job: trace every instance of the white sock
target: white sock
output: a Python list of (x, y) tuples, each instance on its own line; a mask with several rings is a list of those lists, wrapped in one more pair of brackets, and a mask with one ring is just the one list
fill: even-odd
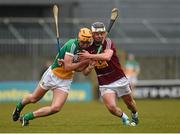
[(121, 118), (123, 119), (121, 120), (125, 120), (129, 119), (127, 115), (123, 112)]
[(138, 112), (134, 113), (132, 113), (132, 117), (135, 118), (139, 117), (138, 116)]

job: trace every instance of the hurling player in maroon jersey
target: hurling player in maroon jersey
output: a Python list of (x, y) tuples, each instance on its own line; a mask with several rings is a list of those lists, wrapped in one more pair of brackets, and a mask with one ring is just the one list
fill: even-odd
[[(117, 55), (116, 52), (115, 44), (108, 38), (106, 38), (103, 43), (103, 37), (106, 33), (106, 30), (104, 24), (100, 22), (96, 22), (92, 24), (91, 29), (93, 33), (94, 43), (84, 51), (80, 53), (79, 52), (80, 58), (88, 58), (92, 59), (92, 64), (84, 70), (84, 74), (87, 75), (90, 73), (93, 68), (94, 68), (96, 72), (99, 85), (99, 88), (103, 101), (110, 113), (121, 118), (124, 125), (135, 126), (137, 125), (139, 121), (138, 118), (138, 114), (136, 104), (132, 96), (132, 95), (129, 83), (122, 69)], [(117, 105), (117, 99), (118, 97), (122, 97), (122, 98), (130, 111), (131, 111), (132, 115), (132, 121), (130, 121), (128, 117)]]

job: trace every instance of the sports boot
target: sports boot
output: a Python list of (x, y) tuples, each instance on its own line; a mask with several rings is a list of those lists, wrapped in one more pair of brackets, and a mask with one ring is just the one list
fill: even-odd
[(28, 126), (29, 122), (29, 121), (22, 116), (21, 118), (20, 116), (20, 121), (23, 127), (24, 126)]
[(13, 112), (13, 118), (12, 116), (13, 121), (17, 121), (19, 119), (20, 115), (20, 110), (16, 107), (14, 111)]
[(130, 126), (130, 122), (129, 119), (124, 119), (122, 120), (123, 124), (123, 125)]
[(137, 116), (137, 118), (132, 117), (132, 121), (131, 124), (133, 126), (137, 126), (139, 124), (139, 120)]

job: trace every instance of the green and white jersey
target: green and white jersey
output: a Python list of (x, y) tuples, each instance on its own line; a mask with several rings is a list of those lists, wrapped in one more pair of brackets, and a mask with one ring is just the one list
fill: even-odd
[(62, 63), (62, 65), (58, 63), (58, 60), (62, 59), (63, 60), (66, 54), (69, 55), (73, 56), (81, 50), (81, 49), (78, 44), (78, 40), (76, 39), (72, 39), (70, 40), (64, 44), (64, 45), (60, 50), (57, 55), (52, 66), (51, 67), (53, 74), (57, 76), (58, 78), (65, 79), (72, 79), (73, 77), (74, 71), (66, 71), (64, 70), (64, 66)]
[(139, 71), (140, 71), (140, 67), (137, 61), (127, 61), (125, 65), (125, 73), (127, 77), (132, 77), (137, 76)]

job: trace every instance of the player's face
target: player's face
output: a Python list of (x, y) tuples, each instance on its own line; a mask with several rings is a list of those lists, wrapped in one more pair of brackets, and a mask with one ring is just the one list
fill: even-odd
[(92, 45), (93, 41), (89, 42), (90, 41), (79, 41), (79, 46), (82, 48), (87, 48)]
[(93, 37), (94, 41), (99, 43), (100, 41), (101, 43), (105, 34), (105, 32), (93, 32)]

